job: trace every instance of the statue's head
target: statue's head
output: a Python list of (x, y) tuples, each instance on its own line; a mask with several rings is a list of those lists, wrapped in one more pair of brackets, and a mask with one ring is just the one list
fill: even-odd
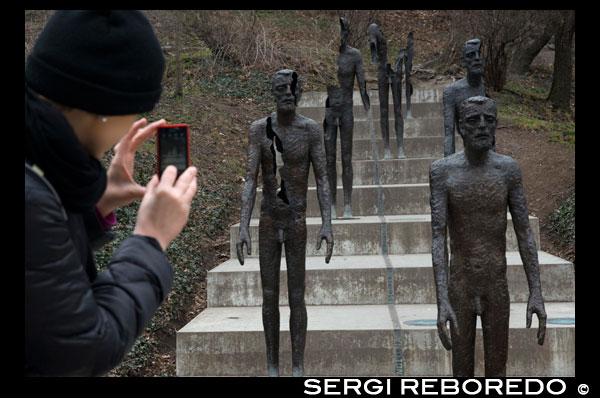
[(458, 110), (459, 114), (459, 132), (463, 139), (465, 148), (469, 148), (476, 151), (482, 151), (491, 149), (494, 141), (495, 132), (497, 125), (497, 108), (495, 102), (490, 98), (481, 96), (469, 97), (461, 103)]
[(372, 62), (377, 63), (379, 58), (379, 54), (381, 51), (382, 58), (387, 54), (383, 53), (387, 51), (385, 44), (385, 37), (383, 33), (379, 27), (375, 24), (371, 24), (368, 29), (368, 32), (371, 52)]
[(343, 46), (345, 45), (347, 40), (350, 33), (350, 23), (346, 18), (340, 17), (339, 19), (340, 21), (341, 31), (340, 35), (341, 39), (340, 45)]
[(480, 75), (484, 73), (483, 67), (483, 63), (481, 59), (480, 48), (481, 50), (481, 41), (478, 39), (471, 39), (464, 43), (462, 47), (462, 51), (461, 62), (463, 66), (467, 69), (467, 73), (470, 74)]
[(276, 72), (272, 81), (272, 87), (271, 92), (275, 99), (278, 111), (289, 112), (294, 112), (301, 98), (302, 92), (302, 83), (299, 75), (294, 71), (287, 69)]

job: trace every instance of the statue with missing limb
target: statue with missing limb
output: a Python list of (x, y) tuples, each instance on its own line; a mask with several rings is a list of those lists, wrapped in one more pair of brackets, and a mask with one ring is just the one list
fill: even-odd
[(327, 162), (327, 173), (330, 187), (331, 201), (331, 213), (333, 218), (337, 218), (336, 211), (337, 178), (336, 161), (337, 131), (339, 127), (341, 145), (342, 167), (342, 181), (344, 196), (344, 218), (352, 218), (351, 203), (353, 175), (352, 164), (353, 114), (353, 98), (354, 82), (356, 77), (365, 112), (368, 113), (370, 106), (370, 101), (366, 89), (365, 72), (360, 51), (346, 44), (350, 29), (350, 22), (344, 18), (340, 18), (341, 30), (341, 42), (338, 59), (338, 78), (340, 87), (336, 94), (339, 98), (332, 99), (329, 103), (336, 102), (336, 111), (327, 111), (324, 123), (325, 147)]
[(394, 107), (393, 105), (398, 154), (397, 158), (401, 159), (406, 157), (403, 150), (403, 140), (404, 128), (401, 104), (402, 93), (401, 89), (402, 83), (402, 65), (404, 61), (406, 53), (405, 49), (401, 50), (393, 69), (387, 61), (387, 45), (385, 37), (380, 28), (375, 24), (371, 24), (368, 30), (370, 41), (371, 54), (373, 62), (378, 64), (378, 90), (380, 106), (380, 122), (382, 135), (384, 146), (384, 159), (392, 159), (389, 142), (389, 119), (388, 112), (389, 86), (391, 85)]
[(237, 256), (240, 264), (244, 264), (244, 244), (251, 254), (251, 242), (248, 230), (256, 193), (258, 170), (262, 168), (263, 190), (259, 226), (259, 255), (260, 271), (263, 294), (262, 315), (266, 344), (269, 376), (279, 376), (279, 287), (282, 244), (285, 244), (290, 314), (290, 328), (292, 351), (292, 367), (294, 376), (302, 376), (304, 371), (304, 353), (307, 324), (307, 317), (304, 299), (305, 284), (306, 226), (306, 202), (309, 167), (312, 163), (317, 186), (317, 194), (322, 216), (322, 227), (316, 244), (319, 251), (323, 238), (327, 243), (325, 263), (329, 263), (333, 248), (330, 213), (329, 190), (320, 128), (314, 121), (294, 112), (302, 93), (301, 80), (297, 73), (287, 69), (276, 72), (272, 82), (272, 92), (277, 104), (277, 111), (267, 117), (251, 123), (249, 138), (247, 175), (242, 195), (241, 218), (237, 247)]
[[(467, 76), (445, 87), (443, 91), (443, 108), (445, 133), (444, 156), (448, 156), (455, 153), (455, 126), (460, 135), (460, 127), (458, 124), (458, 107), (465, 99), (475, 96), (482, 96), (489, 97), (486, 93), (482, 78), (484, 71), (480, 53), (481, 43), (479, 39), (471, 39), (463, 44), (461, 60), (463, 66), (467, 71)], [(495, 140), (492, 145), (492, 151), (495, 151)]]
[[(480, 96), (467, 99), (459, 107), (460, 133), (464, 142), (464, 150), (434, 162), (430, 169), (431, 214), (432, 226), (432, 256), (438, 307), (438, 333), (444, 347), (452, 352), (453, 376), (458, 377), (474, 377), (474, 348), (477, 315), (481, 316), (485, 361), (485, 377), (506, 377), (510, 305), (506, 273), (506, 248), (507, 206), (510, 211), (530, 292), (526, 316), (526, 326), (530, 328), (533, 313), (537, 314), (539, 325), (537, 336), (538, 344), (542, 345), (545, 337), (546, 316), (541, 288), (536, 244), (530, 226), (520, 169), (515, 159), (491, 151), (497, 120), (496, 104), (489, 98)], [(451, 257), (448, 269), (447, 230), (449, 231)], [(450, 336), (445, 324), (450, 321)]]
[(407, 118), (413, 118), (412, 114), (411, 105), (411, 99), (413, 91), (413, 86), (411, 82), (410, 76), (412, 71), (412, 62), (414, 55), (414, 32), (410, 32), (408, 37), (405, 60), (406, 86), (406, 94), (407, 114)]

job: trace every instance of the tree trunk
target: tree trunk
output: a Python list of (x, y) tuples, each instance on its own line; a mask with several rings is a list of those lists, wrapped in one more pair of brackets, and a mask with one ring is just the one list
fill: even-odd
[(461, 66), (462, 45), (469, 39), (466, 29), (465, 18), (465, 11), (453, 10), (451, 13), (451, 27), (449, 39), (437, 60), (437, 65), (440, 70), (444, 70), (455, 64)]
[(555, 35), (555, 49), (554, 68), (552, 85), (548, 99), (551, 103), (554, 109), (561, 109), (570, 112), (570, 105), (572, 82), (573, 57), (572, 50), (573, 37), (575, 29), (575, 10), (560, 11), (562, 17), (556, 28)]
[(554, 33), (555, 28), (549, 20), (545, 26), (543, 31), (531, 42), (524, 48), (519, 51), (511, 64), (510, 72), (519, 75), (525, 75), (528, 71), (533, 61), (550, 40)]
[(176, 66), (176, 81), (175, 96), (182, 97), (183, 95), (183, 68), (181, 60), (181, 47), (182, 35), (183, 11), (175, 11), (176, 15), (175, 23), (176, 23), (175, 31), (176, 33), (175, 44)]

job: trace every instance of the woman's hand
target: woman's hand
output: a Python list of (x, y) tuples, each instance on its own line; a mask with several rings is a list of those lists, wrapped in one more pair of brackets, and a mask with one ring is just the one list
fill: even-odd
[(155, 238), (165, 252), (168, 245), (182, 230), (188, 219), (192, 200), (197, 191), (197, 170), (194, 166), (187, 168), (177, 179), (177, 169), (170, 164), (163, 172), (161, 179), (155, 174), (148, 184), (146, 193), (143, 198), (139, 209), (134, 233)]
[(102, 216), (106, 216), (117, 208), (127, 205), (134, 201), (143, 197), (146, 191), (146, 188), (136, 183), (133, 178), (135, 152), (147, 139), (155, 135), (158, 128), (166, 125), (166, 121), (162, 119), (146, 126), (147, 120), (143, 118), (134, 123), (127, 134), (121, 139), (114, 149), (115, 154), (111, 162), (107, 172), (107, 187), (97, 206)]

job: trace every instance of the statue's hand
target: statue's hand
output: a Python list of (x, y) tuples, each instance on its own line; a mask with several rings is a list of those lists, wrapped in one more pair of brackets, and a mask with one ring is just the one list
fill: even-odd
[(325, 239), (327, 243), (327, 249), (325, 262), (328, 264), (332, 255), (333, 247), (333, 239), (331, 229), (324, 226), (321, 229), (317, 242), (316, 249), (320, 250), (322, 240)]
[(544, 302), (541, 293), (539, 294), (534, 294), (530, 295), (528, 300), (526, 325), (527, 329), (531, 327), (533, 313), (537, 314), (539, 324), (537, 336), (538, 342), (539, 345), (543, 345), (545, 337), (546, 325), (546, 320), (547, 316), (545, 310)]
[(441, 341), (443, 345), (446, 350), (452, 350), (452, 343), (449, 330), (446, 325), (447, 321), (450, 321), (453, 325), (457, 335), (458, 335), (458, 323), (454, 312), (449, 302), (443, 302), (438, 305), (438, 318), (437, 322), (438, 334)]
[(243, 245), (246, 244), (247, 248), (247, 254), (251, 256), (251, 240), (247, 228), (240, 228), (236, 247), (237, 249), (237, 258), (241, 265), (244, 265), (244, 260)]

